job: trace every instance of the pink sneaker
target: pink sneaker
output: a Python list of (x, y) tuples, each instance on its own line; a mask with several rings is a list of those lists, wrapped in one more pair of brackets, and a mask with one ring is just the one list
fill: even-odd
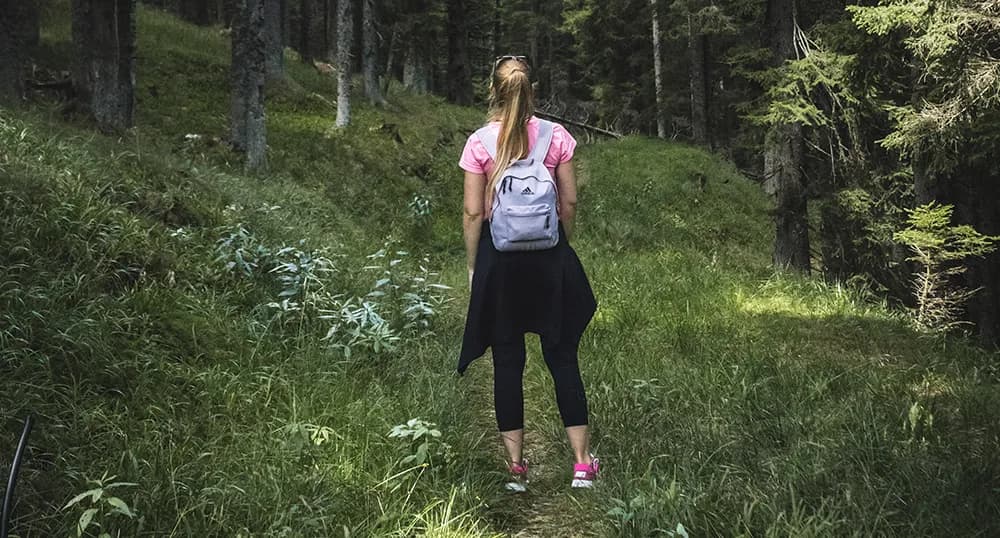
[(592, 460), (591, 464), (575, 464), (573, 478), (571, 488), (593, 488), (599, 469), (599, 459), (595, 457), (591, 456)]
[(528, 464), (527, 460), (524, 459), (519, 463), (510, 464), (508, 468), (509, 469), (510, 477), (509, 481), (504, 486), (506, 490), (517, 493), (521, 493), (525, 492), (528, 481)]

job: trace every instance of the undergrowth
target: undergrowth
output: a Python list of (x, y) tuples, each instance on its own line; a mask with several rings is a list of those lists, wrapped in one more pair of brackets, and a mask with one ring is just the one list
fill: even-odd
[[(24, 415), (39, 418), (19, 484), (14, 528), (18, 536), (114, 535), (131, 536), (496, 536), (528, 529), (538, 535), (661, 536), (994, 535), (1000, 532), (1000, 395), (995, 357), (954, 338), (918, 336), (902, 315), (848, 287), (771, 272), (767, 200), (731, 166), (699, 150), (635, 138), (580, 147), (581, 209), (575, 242), (601, 306), (580, 347), (597, 451), (606, 463), (598, 492), (579, 494), (566, 489), (570, 461), (536, 340), (532, 342), (525, 383), (533, 452), (547, 454), (528, 496), (512, 499), (500, 492), (501, 459), (490, 416), (489, 359), (477, 362), (463, 379), (454, 375), (467, 295), (460, 226), (461, 178), (456, 162), (466, 136), (482, 121), (482, 113), (391, 88), (385, 110), (358, 105), (351, 128), (333, 133), (335, 81), (290, 61), (288, 82), (268, 90), (269, 171), (249, 178), (225, 145), (228, 51), (217, 29), (192, 27), (145, 7), (139, 16), (138, 127), (117, 139), (98, 136), (80, 118), (65, 118), (42, 97), (27, 111), (0, 110), (0, 454), (11, 453)], [(63, 69), (69, 60), (67, 11), (54, 9), (46, 20), (39, 62)]]

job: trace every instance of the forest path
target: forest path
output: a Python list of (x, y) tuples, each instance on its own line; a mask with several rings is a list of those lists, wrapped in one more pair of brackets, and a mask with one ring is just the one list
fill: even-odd
[(502, 481), (507, 476), (503, 471), (507, 456), (497, 433), (493, 403), (492, 370), (491, 357), (485, 357), (470, 369), (474, 374), (481, 426), (492, 434), (495, 441), (493, 447), (499, 476), (496, 486), (498, 492), (489, 508), (490, 518), (505, 535), (515, 538), (590, 538), (610, 535), (612, 530), (606, 527), (605, 514), (608, 508), (600, 483), (591, 491), (570, 488), (573, 458), (556, 406), (552, 382), (538, 348), (536, 336), (527, 335), (528, 358), (524, 378), (525, 408), (525, 433), (524, 456), (530, 464), (528, 492), (517, 494), (504, 491)]

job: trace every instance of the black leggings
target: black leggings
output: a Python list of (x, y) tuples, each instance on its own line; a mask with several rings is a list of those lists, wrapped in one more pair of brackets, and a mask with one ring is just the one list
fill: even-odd
[[(522, 379), (526, 358), (525, 342), (523, 336), (510, 343), (493, 345), (494, 383), (494, 399), (497, 423), (501, 432), (523, 429), (524, 425), (523, 390)], [(564, 427), (588, 425), (588, 407), (577, 359), (578, 341), (568, 341), (552, 346), (542, 337), (541, 342), (544, 359), (553, 378), (558, 406)]]

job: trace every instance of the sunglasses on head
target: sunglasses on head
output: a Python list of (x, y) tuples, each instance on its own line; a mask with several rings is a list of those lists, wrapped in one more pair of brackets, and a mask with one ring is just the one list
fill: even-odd
[(497, 67), (501, 63), (506, 60), (515, 60), (520, 62), (526, 65), (529, 65), (528, 58), (527, 56), (519, 55), (505, 55), (496, 57), (494, 67)]
[(505, 55), (496, 57), (492, 70), (491, 75), (491, 82), (494, 77), (497, 69), (501, 63), (507, 60), (514, 60), (519, 62), (523, 64), (530, 70), (530, 65), (529, 60), (527, 56), (519, 55)]

